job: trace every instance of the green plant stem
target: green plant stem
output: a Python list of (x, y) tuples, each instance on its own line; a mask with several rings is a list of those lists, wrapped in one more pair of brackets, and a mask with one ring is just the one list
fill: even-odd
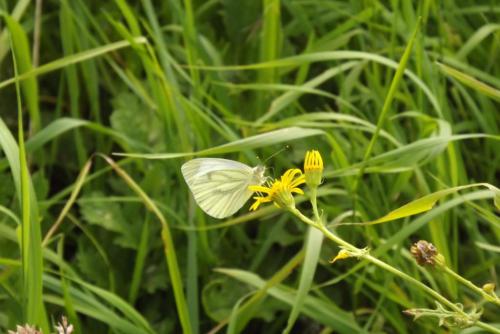
[(321, 223), (321, 219), (318, 211), (317, 204), (317, 187), (312, 187), (314, 188), (310, 188), (310, 201), (312, 205), (313, 211), (314, 216), (316, 221), (319, 223)]
[[(348, 250), (352, 250), (354, 251), (358, 249), (353, 245), (345, 241), (331, 232), (327, 230), (325, 226), (323, 226), (318, 222), (314, 221), (302, 214), (302, 212), (294, 207), (288, 209), (291, 212), (299, 218), (305, 223), (309, 225), (313, 226), (319, 229), (330, 239), (336, 243), (344, 247)], [(323, 232), (325, 231), (329, 232), (327, 233)]]
[(484, 290), (477, 286), (473, 283), (460, 275), (445, 265), (442, 269), (448, 274), (464, 285), (468, 287), (482, 296), (485, 300), (496, 304), (500, 306), (500, 299), (487, 293)]
[[(419, 281), (405, 273), (394, 267), (366, 253), (362, 258), (389, 272), (390, 272), (399, 277), (418, 288), (424, 291), (442, 304), (447, 306), (450, 309), (466, 317), (469, 316), (455, 304), (444, 297), (436, 291)], [(361, 250), (334, 234), (324, 225), (319, 221), (314, 221), (302, 214), (302, 212), (294, 207), (288, 209), (291, 212), (304, 222), (317, 228), (328, 238), (339, 245), (344, 247), (346, 250), (354, 252), (360, 252)], [(496, 333), (500, 333), (500, 330), (488, 324), (478, 321), (474, 324), (491, 332)]]

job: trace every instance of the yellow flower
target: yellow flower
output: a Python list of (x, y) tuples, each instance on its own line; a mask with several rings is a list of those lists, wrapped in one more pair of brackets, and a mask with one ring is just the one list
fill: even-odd
[(305, 179), (300, 169), (289, 169), (283, 174), (279, 180), (275, 180), (266, 186), (256, 185), (250, 186), (249, 189), (254, 192), (258, 193), (258, 196), (253, 197), (255, 201), (250, 208), (251, 212), (257, 209), (262, 203), (274, 202), (275, 205), (280, 208), (291, 208), (295, 206), (295, 202), (292, 193), (304, 194), (303, 192), (298, 186), (304, 183)]
[(493, 283), (487, 283), (483, 285), (482, 288), (486, 293), (490, 294), (494, 294), (495, 290), (495, 284)]
[(346, 259), (352, 256), (350, 254), (347, 250), (343, 249), (341, 249), (338, 253), (336, 257), (329, 261), (329, 263), (333, 263), (337, 261), (338, 260)]
[(316, 150), (306, 151), (305, 161), (304, 159), (304, 165), (305, 181), (310, 188), (317, 188), (321, 184), (324, 166), (323, 168), (323, 161), (319, 151)]
[(340, 249), (341, 248), (336, 257), (328, 262), (333, 263), (337, 261), (337, 260), (341, 260), (353, 257), (355, 257), (359, 259), (369, 253), (369, 249), (366, 247), (361, 249), (359, 248), (352, 248), (348, 249), (344, 246), (340, 246)]

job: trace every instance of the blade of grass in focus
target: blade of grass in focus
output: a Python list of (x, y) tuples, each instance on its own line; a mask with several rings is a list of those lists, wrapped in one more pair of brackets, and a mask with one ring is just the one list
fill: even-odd
[[(9, 138), (10, 143), (13, 151), (18, 151), (17, 163), (14, 164), (14, 160), (10, 160), (12, 172), (19, 175), (16, 183), (17, 193), (20, 202), (22, 222), (20, 228), (21, 235), (19, 240), (22, 259), (22, 299), (24, 320), (28, 323), (34, 323), (39, 324), (44, 331), (48, 331), (49, 326), (45, 308), (42, 299), (42, 276), (43, 266), (41, 236), (41, 229), (38, 218), (38, 210), (36, 197), (28, 169), (24, 138), (24, 128), (21, 95), (19, 83), (16, 83), (17, 108), (18, 116), (18, 136), (19, 148), (15, 143), (13, 138)], [(18, 59), (23, 59), (25, 67), (29, 61), (26, 45), (11, 44), (13, 55), (14, 72), (17, 78), (18, 69), (17, 65)], [(27, 95), (36, 94), (35, 90), (27, 89)], [(11, 31), (14, 39), (17, 35)], [(7, 137), (11, 134), (7, 132)]]

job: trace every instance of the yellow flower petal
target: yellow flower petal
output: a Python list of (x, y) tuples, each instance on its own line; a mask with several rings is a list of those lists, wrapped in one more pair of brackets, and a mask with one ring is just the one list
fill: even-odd
[(298, 188), (294, 188), (290, 190), (292, 191), (290, 192), (299, 194), (303, 195), (304, 193), (302, 189)]
[(268, 194), (272, 192), (272, 188), (270, 188), (265, 186), (255, 185), (251, 185), (253, 186), (249, 186), (248, 189), (254, 192), (268, 193)]
[(336, 257), (329, 261), (331, 263), (333, 263), (339, 260), (345, 259), (351, 257), (351, 255), (347, 250), (343, 249), (341, 249), (338, 253)]
[[(300, 169), (294, 168), (296, 169), (289, 169), (281, 176), (279, 180), (274, 180), (267, 186), (255, 185), (249, 186), (249, 190), (256, 192), (261, 196), (254, 197), (255, 202), (250, 208), (250, 210), (255, 210), (263, 203), (270, 202), (272, 201), (277, 207), (284, 208), (293, 207), (295, 204), (292, 194), (293, 193), (303, 194), (303, 191), (297, 187), (305, 182), (305, 178)], [(264, 196), (260, 194), (266, 194)]]

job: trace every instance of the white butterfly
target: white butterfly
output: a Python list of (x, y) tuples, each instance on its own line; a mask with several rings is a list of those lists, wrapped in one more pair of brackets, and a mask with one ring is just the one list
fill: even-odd
[(260, 185), (265, 182), (266, 178), (264, 175), (265, 167), (260, 165), (253, 168), (239, 162), (231, 160), (216, 158), (201, 158), (188, 161), (182, 165), (181, 170), (185, 180), (194, 196), (196, 202), (204, 212), (215, 218), (224, 218), (232, 215), (242, 207), (248, 200), (252, 196), (253, 192), (247, 188), (251, 185)]

